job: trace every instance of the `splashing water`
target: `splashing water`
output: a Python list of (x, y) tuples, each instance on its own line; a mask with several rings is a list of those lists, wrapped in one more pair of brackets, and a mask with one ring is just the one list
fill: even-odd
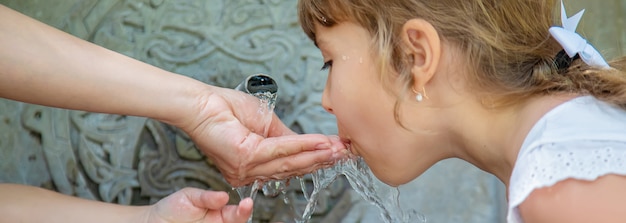
[[(272, 180), (264, 182), (258, 180), (250, 185), (234, 188), (237, 192), (241, 199), (249, 197), (254, 200), (259, 190), (266, 196), (274, 197), (282, 194), (284, 203), (289, 207), (295, 222), (300, 223), (307, 223), (311, 218), (315, 210), (320, 193), (326, 189), (340, 176), (345, 176), (352, 188), (367, 201), (371, 202), (381, 210), (381, 217), (386, 223), (405, 222), (426, 222), (424, 216), (414, 210), (406, 211), (402, 208), (399, 202), (400, 193), (398, 188), (385, 185), (381, 183), (377, 184), (375, 178), (367, 165), (361, 157), (350, 157), (339, 161), (332, 167), (317, 170), (311, 174), (313, 185), (312, 192), (308, 193), (308, 189), (304, 179), (300, 177), (295, 178), (300, 182), (301, 190), (307, 203), (303, 211), (300, 214), (291, 203), (288, 196), (285, 196), (289, 179), (283, 180)], [(260, 102), (259, 112), (263, 118), (262, 120), (265, 124), (263, 136), (267, 137), (270, 123), (272, 118), (277, 96), (277, 87), (274, 81), (267, 75), (258, 74), (250, 76), (236, 88), (259, 98)], [(247, 222), (252, 223), (252, 215)]]

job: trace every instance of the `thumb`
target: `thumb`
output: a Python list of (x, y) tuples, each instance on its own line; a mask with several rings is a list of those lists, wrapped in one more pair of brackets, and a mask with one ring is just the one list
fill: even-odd
[(227, 203), (229, 199), (228, 193), (221, 191), (210, 191), (192, 188), (185, 190), (187, 197), (193, 206), (200, 208), (209, 209), (215, 210), (223, 208)]
[(250, 198), (244, 198), (237, 206), (233, 205), (231, 205), (227, 206), (222, 209), (222, 218), (224, 222), (241, 222), (243, 223), (248, 222), (252, 214), (253, 210), (253, 200)]

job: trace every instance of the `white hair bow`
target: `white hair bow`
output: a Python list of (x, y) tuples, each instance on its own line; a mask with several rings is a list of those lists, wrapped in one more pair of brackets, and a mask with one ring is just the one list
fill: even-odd
[(577, 26), (585, 10), (582, 10), (575, 15), (569, 18), (567, 16), (563, 2), (561, 0), (561, 15), (562, 27), (551, 27), (549, 30), (552, 36), (558, 41), (570, 58), (572, 58), (578, 54), (583, 61), (589, 65), (605, 68), (611, 68), (600, 53), (581, 36), (576, 31)]

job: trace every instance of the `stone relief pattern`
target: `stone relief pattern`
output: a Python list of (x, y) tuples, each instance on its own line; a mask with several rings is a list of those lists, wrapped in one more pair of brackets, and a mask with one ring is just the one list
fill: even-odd
[[(195, 0), (180, 1), (146, 0), (129, 1), (117, 0), (104, 1), (88, 0), (77, 2), (67, 17), (62, 28), (72, 34), (108, 48), (165, 69), (194, 78), (207, 83), (225, 87), (234, 87), (248, 75), (259, 72), (273, 75), (279, 82), (279, 96), (276, 112), (287, 125), (298, 132), (335, 134), (334, 118), (324, 111), (319, 102), (326, 78), (319, 70), (322, 61), (314, 46), (300, 31), (295, 10), (297, 1), (263, 0)], [(1, 182), (18, 182), (45, 187), (76, 196), (124, 204), (149, 204), (185, 186), (191, 186), (233, 192), (215, 167), (201, 155), (186, 135), (173, 127), (145, 118), (71, 111), (1, 100), (0, 108), (0, 147), (18, 157), (15, 161), (0, 164), (1, 168), (17, 173), (0, 178)], [(322, 195), (312, 222), (339, 222), (350, 207), (346, 181), (338, 181)], [(288, 210), (280, 197), (257, 196), (254, 222), (289, 221)], [(293, 180), (287, 194), (298, 207), (305, 205), (298, 183)], [(233, 200), (239, 200), (235, 193), (230, 193)], [(311, 189), (310, 177), (305, 176), (308, 182)]]

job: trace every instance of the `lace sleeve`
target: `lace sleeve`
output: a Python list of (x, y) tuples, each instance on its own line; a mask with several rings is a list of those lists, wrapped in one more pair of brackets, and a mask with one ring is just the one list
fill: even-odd
[(517, 208), (534, 189), (551, 186), (560, 181), (571, 178), (575, 179), (592, 181), (604, 175), (611, 174), (626, 175), (626, 166), (623, 161), (626, 161), (626, 142), (614, 141), (601, 141), (588, 140), (584, 141), (574, 141), (544, 144), (531, 149), (521, 157), (518, 158), (513, 171), (509, 187), (509, 203), (507, 221), (510, 223), (519, 223), (523, 222), (519, 215)]

